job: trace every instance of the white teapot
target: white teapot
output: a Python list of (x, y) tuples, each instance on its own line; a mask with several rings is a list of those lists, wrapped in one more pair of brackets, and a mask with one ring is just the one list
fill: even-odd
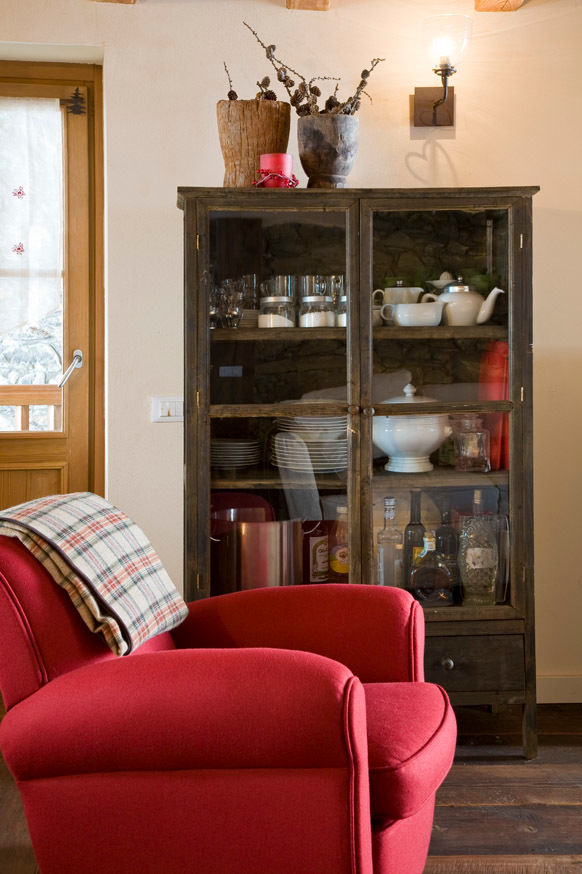
[(443, 303), (443, 321), (445, 325), (468, 326), (487, 322), (491, 316), (497, 296), (504, 293), (502, 289), (495, 287), (485, 299), (475, 290), (470, 286), (465, 284), (461, 275), (445, 285), (440, 295), (436, 295), (431, 292), (425, 293), (422, 297), (422, 301), (434, 300)]

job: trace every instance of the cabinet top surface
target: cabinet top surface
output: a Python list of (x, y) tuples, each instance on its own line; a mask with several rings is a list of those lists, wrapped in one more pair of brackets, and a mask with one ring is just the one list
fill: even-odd
[(386, 189), (380, 188), (344, 189), (286, 189), (199, 187), (179, 186), (178, 190), (178, 207), (183, 208), (187, 201), (202, 197), (229, 199), (238, 198), (263, 200), (265, 204), (273, 201), (277, 204), (294, 199), (322, 198), (344, 200), (370, 199), (374, 200), (403, 198), (411, 200), (433, 198), (473, 198), (477, 199), (531, 197), (539, 191), (539, 186), (448, 188), (398, 188)]

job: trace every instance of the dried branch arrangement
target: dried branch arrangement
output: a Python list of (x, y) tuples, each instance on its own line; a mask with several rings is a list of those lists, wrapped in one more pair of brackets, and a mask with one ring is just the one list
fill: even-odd
[[(276, 46), (272, 44), (265, 44), (254, 29), (245, 22), (243, 22), (264, 50), (267, 58), (275, 70), (278, 83), (282, 84), (289, 97), (289, 101), (299, 116), (327, 114), (339, 114), (354, 115), (360, 107), (362, 94), (372, 99), (365, 89), (372, 71), (384, 58), (375, 58), (371, 60), (369, 68), (362, 70), (359, 84), (352, 95), (342, 102), (338, 99), (339, 77), (317, 76), (308, 79), (275, 56)], [(257, 99), (277, 100), (277, 96), (271, 87), (271, 79), (266, 75), (262, 80), (257, 82), (260, 91), (255, 95)], [(321, 109), (318, 101), (323, 96), (320, 88), (315, 82), (336, 81), (335, 87)], [(232, 86), (232, 82), (225, 63), (229, 84), (228, 99), (235, 100), (238, 96)]]

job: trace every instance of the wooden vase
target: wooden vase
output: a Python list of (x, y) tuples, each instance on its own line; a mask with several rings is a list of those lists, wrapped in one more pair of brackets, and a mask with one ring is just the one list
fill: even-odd
[(217, 115), (219, 138), (225, 166), (224, 187), (249, 187), (258, 176), (261, 153), (286, 153), (288, 144), (290, 125), (290, 104), (285, 102), (257, 99), (252, 100), (222, 100), (217, 103)]
[(315, 116), (302, 116), (298, 118), (298, 138), (299, 156), (304, 170), (309, 178), (308, 187), (327, 188), (342, 188), (346, 186), (346, 178), (351, 170), (357, 153), (359, 124), (357, 116), (342, 114), (324, 114)]

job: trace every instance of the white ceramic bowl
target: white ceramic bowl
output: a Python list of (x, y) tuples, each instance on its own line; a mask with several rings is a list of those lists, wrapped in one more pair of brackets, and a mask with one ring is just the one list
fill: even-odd
[(382, 308), (381, 313), (384, 321), (393, 321), (396, 325), (404, 327), (417, 326), (434, 326), (439, 325), (442, 317), (442, 310), (443, 306), (440, 301), (427, 301), (429, 302), (398, 304), (385, 304)]

